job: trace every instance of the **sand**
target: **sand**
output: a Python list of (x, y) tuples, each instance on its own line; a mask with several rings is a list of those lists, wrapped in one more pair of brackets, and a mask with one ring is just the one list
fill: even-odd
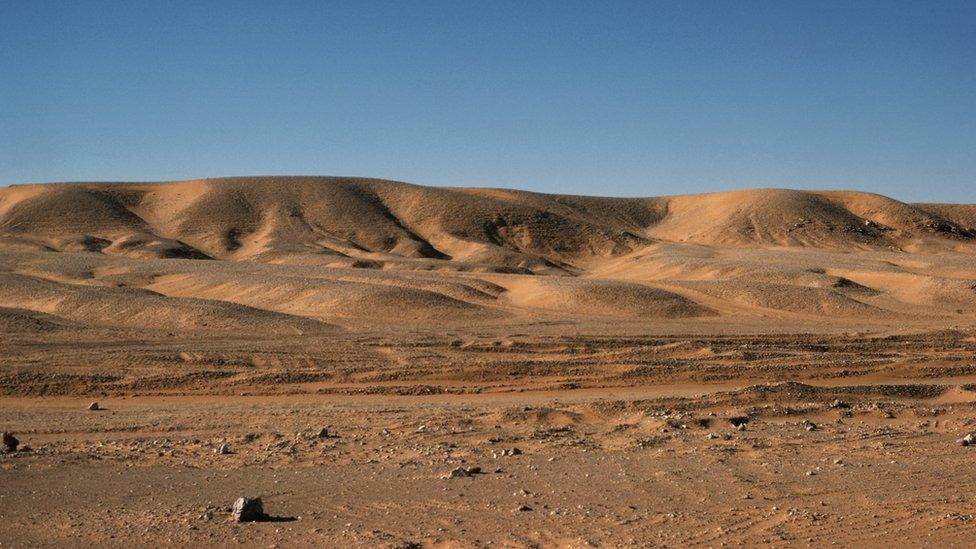
[[(34, 451), (1, 455), (0, 542), (12, 546), (264, 544), (286, 546), (481, 546), (812, 545), (967, 545), (972, 503), (969, 468), (974, 450), (955, 443), (976, 424), (976, 205), (908, 204), (870, 193), (771, 189), (634, 199), (550, 195), (503, 189), (438, 188), (357, 178), (265, 177), (154, 183), (71, 183), (0, 188), (0, 430), (13, 432)], [(260, 495), (277, 521), (238, 526), (228, 520), (234, 498)], [(440, 478), (459, 466), (480, 466), (484, 474), (458, 479)], [(748, 417), (743, 431), (727, 420)], [(320, 439), (323, 426), (339, 436)], [(93, 399), (107, 410), (87, 411)]]

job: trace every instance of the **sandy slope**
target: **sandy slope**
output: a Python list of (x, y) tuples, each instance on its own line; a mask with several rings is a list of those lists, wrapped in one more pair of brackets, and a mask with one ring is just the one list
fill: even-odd
[[(214, 324), (227, 324), (228, 304), (247, 307), (233, 312), (267, 324), (325, 322), (347, 319), (457, 321), (482, 319), (591, 317), (656, 319), (712, 316), (914, 318), (921, 316), (943, 323), (976, 316), (976, 216), (968, 205), (910, 205), (877, 195), (852, 192), (810, 192), (770, 189), (656, 198), (624, 199), (552, 195), (497, 189), (433, 188), (387, 181), (349, 178), (271, 177), (221, 179), (152, 184), (92, 183), (16, 186), (0, 190), (0, 269), (7, 273), (2, 290), (3, 306), (99, 325), (118, 324), (111, 314), (128, 318), (129, 324), (166, 330), (199, 325), (209, 313)], [(103, 318), (98, 306), (71, 305), (78, 299), (128, 302)], [(147, 318), (124, 312), (136, 306)]]

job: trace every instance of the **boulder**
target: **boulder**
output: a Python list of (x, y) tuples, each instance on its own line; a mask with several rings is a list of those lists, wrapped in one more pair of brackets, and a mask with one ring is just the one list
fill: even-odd
[(232, 516), (236, 522), (253, 522), (265, 520), (268, 516), (264, 514), (262, 501), (260, 497), (255, 498), (241, 497), (234, 502), (232, 510)]

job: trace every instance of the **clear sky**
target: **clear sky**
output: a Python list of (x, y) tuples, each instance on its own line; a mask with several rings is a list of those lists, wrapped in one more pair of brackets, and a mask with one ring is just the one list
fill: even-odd
[(547, 192), (632, 196), (700, 192), (744, 187), (855, 188), (908, 200), (976, 202), (976, 1), (818, 1), (534, 2), (314, 1), (310, 2), (0, 1), (0, 183), (78, 180), (158, 180), (257, 174), (362, 175), (437, 185), (516, 187)]

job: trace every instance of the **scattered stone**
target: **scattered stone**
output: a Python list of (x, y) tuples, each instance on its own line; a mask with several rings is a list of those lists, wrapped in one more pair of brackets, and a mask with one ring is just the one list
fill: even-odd
[(468, 467), (459, 466), (451, 471), (448, 475), (447, 475), (442, 478), (450, 478), (448, 479), (459, 478), (472, 477), (477, 474), (483, 473), (480, 467), (474, 467), (466, 468)]
[(2, 432), (2, 447), (0, 449), (4, 453), (11, 453), (16, 452), (20, 442), (12, 433), (6, 432)]
[(233, 517), (236, 522), (252, 522), (261, 521), (267, 518), (263, 510), (263, 506), (261, 498), (255, 498), (241, 497), (234, 502), (232, 512)]
[(729, 423), (734, 427), (738, 428), (743, 427), (749, 422), (749, 418), (745, 416), (737, 416), (728, 418)]
[(471, 472), (467, 469), (463, 467), (458, 467), (449, 472), (448, 478), (458, 478), (469, 477), (473, 476)]
[(831, 408), (840, 409), (848, 409), (851, 407), (849, 403), (842, 401), (836, 398), (830, 405)]
[(391, 549), (422, 549), (422, 545), (420, 543), (409, 541), (403, 541), (398, 543), (391, 546)]
[(517, 448), (512, 448), (507, 450), (503, 450), (499, 453), (492, 452), (490, 456), (497, 459), (500, 456), (518, 456), (522, 455), (522, 451)]
[(91, 402), (88, 407), (87, 409), (90, 411), (98, 411), (102, 409), (98, 403), (96, 402)]

